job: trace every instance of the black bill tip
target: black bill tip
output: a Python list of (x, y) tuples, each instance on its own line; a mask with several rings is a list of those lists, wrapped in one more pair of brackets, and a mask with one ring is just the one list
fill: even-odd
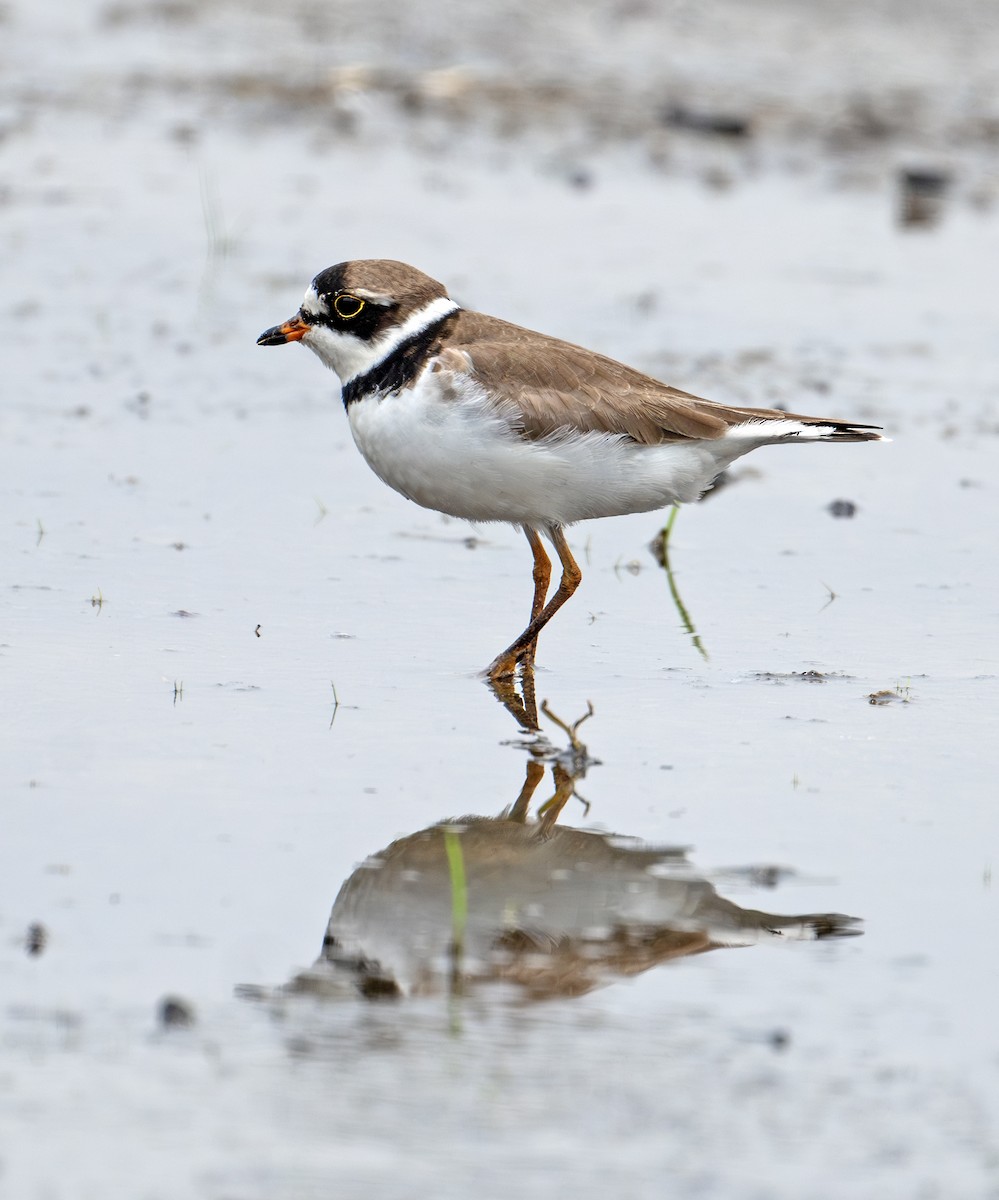
[(300, 340), (308, 332), (310, 326), (298, 315), (290, 320), (266, 330), (258, 337), (256, 344), (260, 346), (272, 346)]

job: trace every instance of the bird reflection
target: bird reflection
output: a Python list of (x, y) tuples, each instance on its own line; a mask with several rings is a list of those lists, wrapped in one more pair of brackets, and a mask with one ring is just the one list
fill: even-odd
[(494, 696), (512, 716), (522, 732), (530, 734), (540, 733), (534, 671), (532, 665), (521, 663), (518, 675), (499, 678), (485, 677), (484, 682)]
[[(742, 907), (720, 896), (709, 880), (695, 870), (683, 848), (650, 846), (638, 840), (559, 824), (568, 804), (578, 796), (576, 786), (594, 762), (578, 735), (582, 720), (567, 724), (542, 704), (541, 711), (567, 738), (567, 746), (556, 748), (540, 733), (529, 745), (525, 781), (513, 803), (497, 817), (466, 815), (439, 823), (393, 842), (360, 865), (342, 886), (333, 906), (319, 960), (287, 985), (286, 992), (334, 996), (352, 993), (371, 998), (462, 992), (492, 984), (509, 986), (526, 999), (574, 996), (678, 958), (724, 947), (857, 935), (859, 920), (837, 913), (782, 915)], [(523, 729), (538, 731), (531, 672), (529, 689), (500, 696)], [(555, 790), (532, 811), (537, 791), (549, 771)]]

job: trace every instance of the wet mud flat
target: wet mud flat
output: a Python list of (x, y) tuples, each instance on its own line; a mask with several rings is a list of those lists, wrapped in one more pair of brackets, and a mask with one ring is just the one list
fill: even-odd
[[(997, 659), (995, 549), (999, 358), (995, 337), (994, 66), (999, 30), (987, 5), (848, 5), (838, 16), (780, 4), (602, 5), (318, 9), (315, 5), (7, 4), (0, 13), (0, 197), (4, 372), (0, 407), (4, 831), (0, 885), (0, 1194), (34, 1198), (404, 1196), (603, 1194), (742, 1197), (993, 1196), (999, 1186), (999, 1065), (994, 1038)], [(677, 516), (663, 560), (663, 513), (592, 523), (569, 531), (584, 583), (542, 639), (534, 689), (539, 731), (476, 676), (527, 617), (531, 558), (516, 530), (449, 522), (407, 504), (374, 479), (351, 444), (334, 380), (297, 349), (261, 352), (253, 339), (295, 308), (309, 275), (337, 259), (396, 256), (440, 277), (463, 303), (604, 351), (702, 396), (883, 424), (891, 445), (769, 448), (737, 463), (725, 487)]]

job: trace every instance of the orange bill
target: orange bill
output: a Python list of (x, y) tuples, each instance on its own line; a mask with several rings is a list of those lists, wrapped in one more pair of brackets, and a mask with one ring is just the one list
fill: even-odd
[(310, 330), (310, 325), (302, 319), (300, 314), (287, 321), (264, 331), (257, 339), (257, 345), (267, 346), (276, 345), (299, 340)]

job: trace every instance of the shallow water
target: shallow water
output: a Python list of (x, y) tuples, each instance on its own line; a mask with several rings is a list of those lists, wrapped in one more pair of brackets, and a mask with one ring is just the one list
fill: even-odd
[[(734, 186), (709, 191), (700, 176), (715, 151), (687, 147), (669, 171), (652, 170), (626, 141), (587, 144), (592, 187), (566, 186), (564, 144), (548, 129), (511, 143), (478, 126), (393, 125), (372, 100), (364, 113), (379, 139), (335, 138), (316, 115), (279, 122), (259, 97), (171, 87), (172, 74), (244, 66), (266, 47), (251, 21), (212, 66), (212, 38), (234, 18), (221, 5), (164, 28), (82, 5), (47, 39), (36, 11), (15, 3), (5, 16), (8, 128), (1, 146), (5, 299), (2, 455), (4, 831), (0, 896), (0, 1194), (21, 1197), (310, 1197), (365, 1190), (373, 1196), (599, 1194), (735, 1197), (994, 1196), (999, 1188), (999, 1057), (994, 1036), (997, 651), (995, 262), (999, 224), (958, 195), (939, 228), (915, 234), (896, 229), (888, 174), (844, 189), (806, 138), (799, 152), (815, 171), (790, 172), (776, 141), (726, 155)], [(662, 523), (657, 514), (589, 524), (571, 531), (585, 581), (542, 639), (536, 689), (567, 722), (595, 709), (579, 733), (594, 759), (559, 824), (687, 850), (684, 870), (739, 908), (789, 914), (840, 912), (863, 920), (864, 937), (729, 947), (601, 977), (601, 988), (535, 1003), (514, 985), (479, 984), (375, 1004), (352, 991), (306, 997), (284, 988), (318, 959), (334, 900), (359, 863), (444, 818), (495, 817), (518, 800), (531, 745), (476, 674), (525, 622), (531, 585), (528, 547), (516, 531), (448, 522), (386, 491), (352, 447), (333, 379), (299, 349), (258, 351), (255, 335), (293, 311), (310, 274), (337, 259), (374, 254), (405, 258), (447, 280), (464, 302), (610, 352), (701, 394), (884, 423), (892, 444), (763, 450), (737, 464), (731, 485), (679, 515), (670, 543), (674, 583), (708, 658), (687, 634), (649, 545)], [(184, 1001), (194, 1024), (164, 1029), (157, 1013), (167, 995)], [(25, 949), (31, 924), (45, 928), (40, 954)], [(858, 505), (849, 520), (829, 514), (836, 498)], [(543, 720), (553, 751), (566, 735)], [(548, 774), (530, 811), (554, 791)]]

